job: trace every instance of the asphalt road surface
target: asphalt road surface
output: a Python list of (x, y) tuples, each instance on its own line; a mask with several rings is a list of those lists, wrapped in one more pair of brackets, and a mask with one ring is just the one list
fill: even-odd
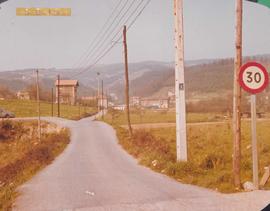
[(258, 191), (247, 193), (225, 195), (209, 190), (190, 185), (185, 185), (171, 179), (164, 175), (156, 173), (145, 167), (138, 165), (136, 160), (130, 156), (118, 145), (116, 136), (114, 130), (105, 123), (94, 121), (90, 118), (85, 119), (78, 121), (72, 121), (54, 118), (50, 119), (45, 119), (70, 128), (72, 133), (71, 142), (63, 154), (59, 156), (56, 160), (33, 178), (18, 189), (19, 195), (14, 206), (14, 210), (25, 211), (86, 211), (90, 210), (107, 211), (152, 210), (150, 211), (166, 210), (170, 211), (191, 210), (260, 210), (270, 203), (270, 192)]

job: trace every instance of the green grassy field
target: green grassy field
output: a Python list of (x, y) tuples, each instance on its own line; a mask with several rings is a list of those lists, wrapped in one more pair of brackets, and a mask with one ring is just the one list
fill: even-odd
[[(3, 108), (14, 113), (17, 117), (35, 117), (38, 115), (37, 110), (37, 104), (35, 101), (19, 100), (4, 100), (0, 101), (0, 108)], [(92, 114), (96, 112), (96, 108), (90, 107), (83, 107), (67, 105), (61, 105), (60, 108), (60, 114), (62, 118), (74, 119), (78, 119), (80, 116), (84, 116), (87, 112), (87, 114)], [(41, 102), (41, 116), (51, 116), (51, 104), (46, 102)], [(57, 114), (57, 104), (54, 104), (54, 116), (58, 115)]]
[[(175, 112), (169, 111), (160, 111), (148, 110), (147, 110), (140, 111), (131, 111), (131, 123), (133, 124), (154, 123), (175, 123)], [(188, 113), (187, 116), (187, 121), (188, 123), (201, 122), (206, 122), (221, 121), (225, 120), (222, 114), (212, 113)], [(125, 112), (121, 111), (110, 111), (105, 117), (105, 121), (109, 123), (112, 123), (116, 125), (123, 125), (127, 124)]]

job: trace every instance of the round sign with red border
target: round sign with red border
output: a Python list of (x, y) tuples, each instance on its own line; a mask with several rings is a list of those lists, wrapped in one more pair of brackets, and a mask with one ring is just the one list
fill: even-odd
[(256, 94), (261, 92), (268, 86), (269, 82), (269, 76), (267, 71), (265, 67), (259, 63), (255, 62), (248, 62), (241, 67), (239, 75), (239, 82), (242, 88), (246, 91), (252, 94)]

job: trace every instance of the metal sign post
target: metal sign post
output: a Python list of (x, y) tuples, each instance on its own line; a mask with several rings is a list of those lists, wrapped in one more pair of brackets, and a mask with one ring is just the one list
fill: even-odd
[(246, 91), (250, 93), (251, 93), (251, 125), (252, 147), (252, 151), (253, 173), (253, 184), (255, 189), (259, 189), (258, 167), (258, 153), (257, 144), (256, 123), (256, 94), (260, 93), (261, 92), (268, 86), (269, 82), (269, 78), (268, 73), (265, 67), (262, 65), (256, 62), (250, 62), (242, 66), (239, 75), (239, 82), (242, 88)]
[(256, 95), (254, 94), (252, 95), (251, 96), (251, 126), (252, 132), (251, 130), (252, 140), (252, 152), (253, 170), (253, 182), (255, 189), (258, 189), (259, 187), (258, 168), (258, 158), (257, 143), (257, 139), (256, 122)]

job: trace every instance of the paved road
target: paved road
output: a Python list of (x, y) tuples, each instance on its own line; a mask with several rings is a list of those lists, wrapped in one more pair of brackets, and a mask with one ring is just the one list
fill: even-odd
[(128, 155), (117, 143), (115, 132), (111, 127), (104, 123), (96, 121), (92, 121), (91, 118), (84, 119), (77, 122), (54, 118), (49, 120), (59, 124), (70, 128), (72, 132), (71, 142), (63, 154), (30, 181), (19, 188), (20, 195), (15, 203), (14, 210), (25, 211), (72, 211), (70, 210), (86, 211), (96, 210), (101, 211), (152, 210), (150, 211), (166, 210), (170, 211), (189, 210), (259, 210), (267, 205), (270, 201), (270, 192), (257, 191), (250, 193), (225, 195), (201, 188), (189, 185), (179, 183), (161, 174), (156, 173), (144, 167), (138, 165), (135, 159)]

